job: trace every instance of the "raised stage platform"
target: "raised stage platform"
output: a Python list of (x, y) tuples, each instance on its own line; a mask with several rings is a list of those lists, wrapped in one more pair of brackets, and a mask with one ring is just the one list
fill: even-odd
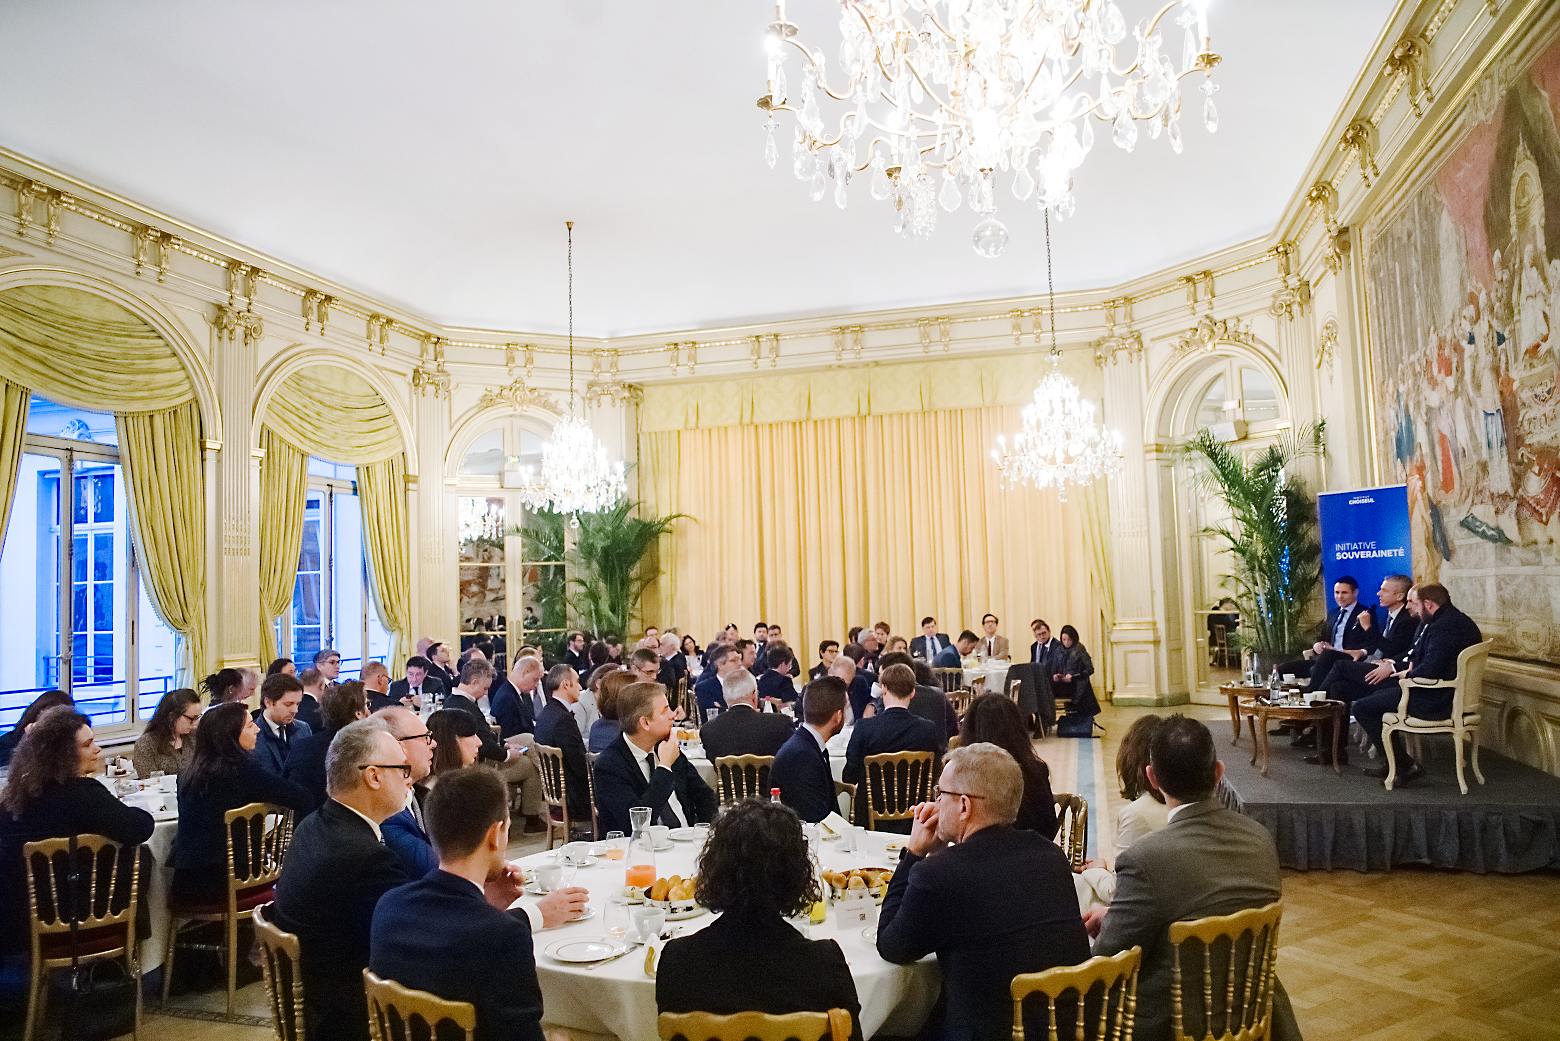
[(1459, 794), (1449, 738), (1425, 738), (1425, 775), (1411, 785), (1391, 791), (1361, 773), (1362, 764), (1375, 765), (1361, 754), (1354, 754), (1340, 777), (1330, 769), (1301, 762), (1304, 752), (1289, 747), (1287, 739), (1273, 739), (1269, 776), (1264, 778), (1250, 762), (1250, 734), (1244, 734), (1239, 745), (1231, 746), (1227, 729), (1215, 728), (1234, 807), (1262, 823), (1275, 837), (1282, 866), (1295, 869), (1381, 871), (1401, 865), (1422, 865), (1477, 872), (1513, 873), (1560, 869), (1560, 779), (1481, 748), (1480, 762), (1487, 784), (1479, 785), (1468, 769), (1469, 795)]

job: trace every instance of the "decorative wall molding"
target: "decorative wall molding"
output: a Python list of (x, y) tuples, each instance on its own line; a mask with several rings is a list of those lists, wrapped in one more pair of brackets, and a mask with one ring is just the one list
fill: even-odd
[(614, 380), (594, 381), (588, 383), (583, 397), (587, 404), (594, 405), (608, 403), (624, 406), (631, 404), (637, 405), (643, 401), (643, 389), (641, 385)]
[[(529, 384), (523, 379), (517, 379), (504, 386), (491, 388), (484, 392), (478, 402), (478, 408), (484, 410), (499, 407), (508, 407), (516, 409), (539, 409), (561, 417), (564, 410), (554, 398)], [(587, 388), (587, 400), (590, 393)]]
[(1429, 42), (1422, 34), (1414, 33), (1403, 36), (1393, 48), (1383, 67), (1383, 74), (1403, 81), (1399, 85), (1407, 89), (1410, 106), (1416, 117), (1422, 117), (1426, 106), (1435, 99), (1428, 81), (1427, 67), (1429, 50)]
[(1358, 166), (1364, 184), (1368, 189), (1373, 183), (1373, 179), (1380, 176), (1380, 170), (1376, 161), (1376, 126), (1368, 117), (1354, 120), (1346, 129), (1340, 139), (1339, 148), (1351, 154)]
[(1176, 336), (1172, 343), (1173, 348), (1177, 355), (1200, 351), (1211, 352), (1219, 342), (1231, 342), (1250, 347), (1258, 347), (1258, 341), (1247, 322), (1237, 317), (1217, 319), (1205, 314), (1199, 319), (1195, 325)]
[(1331, 376), (1340, 340), (1340, 331), (1338, 323), (1335, 318), (1328, 318), (1319, 331), (1317, 341), (1316, 367), (1319, 371), (1325, 362)]
[(420, 394), (426, 395), (430, 393), (436, 400), (450, 394), (452, 380), (446, 366), (445, 344), (442, 338), (430, 334), (423, 337), (418, 366), (411, 372), (411, 386)]
[(1103, 367), (1107, 364), (1114, 365), (1124, 357), (1130, 362), (1140, 359), (1145, 348), (1141, 334), (1132, 327), (1132, 297), (1122, 297), (1104, 302), (1106, 335), (1094, 342), (1094, 355), (1096, 364)]

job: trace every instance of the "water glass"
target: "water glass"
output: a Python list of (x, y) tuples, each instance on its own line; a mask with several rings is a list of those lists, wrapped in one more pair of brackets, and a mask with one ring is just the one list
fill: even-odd
[(619, 861), (623, 860), (626, 854), (626, 844), (624, 840), (624, 833), (620, 831), (609, 831), (606, 835), (604, 845), (603, 856), (608, 860)]
[(626, 935), (629, 922), (627, 901), (620, 895), (614, 895), (605, 900), (602, 915), (604, 936), (613, 941), (621, 941)]

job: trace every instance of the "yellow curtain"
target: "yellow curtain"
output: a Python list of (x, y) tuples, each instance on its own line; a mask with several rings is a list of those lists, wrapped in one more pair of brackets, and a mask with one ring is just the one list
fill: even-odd
[[(641, 432), (639, 460), (641, 492), (648, 512), (689, 514), (658, 549), (663, 576), (645, 595), (642, 610), (646, 623), (679, 626), (705, 641), (731, 620), (745, 630), (760, 619), (780, 624), (804, 661), (814, 661), (819, 639), (844, 638), (848, 627), (887, 620), (896, 634), (916, 635), (922, 615), (932, 614), (949, 633), (977, 626), (986, 611), (997, 614), (1017, 656), (1025, 653), (1030, 619), (1044, 616), (1053, 627), (1073, 623), (1100, 669), (1108, 659), (1103, 642), (1112, 620), (1102, 488), (1074, 492), (1069, 501), (1029, 489), (1003, 490), (988, 455), (997, 435), (1019, 427), (1019, 409), (1012, 404)], [(866, 383), (875, 404), (916, 402), (923, 410), (940, 395), (997, 395), (977, 369), (975, 385), (929, 390), (927, 381), (910, 374), (878, 394)], [(677, 408), (704, 411), (704, 401), (684, 394)]]
[(306, 454), (356, 466), (382, 462), (405, 452), (400, 432), (384, 397), (361, 377), (337, 366), (311, 365), (287, 378), (269, 402), (264, 422), (274, 433)]
[(277, 655), (273, 623), (290, 605), (298, 565), (307, 495), (307, 455), (265, 427), (261, 435), (261, 445), (265, 452), (260, 474), (259, 523), (259, 593), (261, 610), (260, 629), (261, 661), (269, 661)]
[(205, 503), (203, 484), (201, 417), (194, 401), (161, 411), (117, 413), (116, 424), (125, 478), (131, 493), (131, 522), (143, 578), (148, 584), (152, 601), (164, 623), (185, 636), (185, 675), (199, 674), (207, 667), (205, 599)]
[(30, 390), (25, 386), (0, 378), (0, 548), (4, 545), (8, 519), (14, 495), (30, 403)]
[(405, 455), (399, 454), (390, 459), (357, 466), (359, 498), (362, 516), (362, 527), (374, 599), (385, 629), (392, 634), (392, 656), (388, 664), (393, 675), (404, 669), (410, 638), (411, 595), (406, 473)]

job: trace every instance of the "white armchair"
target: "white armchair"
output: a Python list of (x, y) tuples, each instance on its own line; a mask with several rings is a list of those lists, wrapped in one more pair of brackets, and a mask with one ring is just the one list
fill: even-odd
[[(1387, 790), (1392, 790), (1396, 777), (1396, 765), (1392, 737), (1394, 731), (1417, 737), (1424, 734), (1449, 733), (1454, 736), (1457, 779), (1462, 795), (1469, 794), (1464, 772), (1463, 742), (1466, 735), (1471, 747), (1471, 762), (1474, 775), (1481, 785), (1486, 783), (1479, 768), (1477, 731), (1479, 726), (1484, 672), (1493, 641), (1488, 640), (1465, 649), (1457, 656), (1456, 679), (1422, 682), (1407, 678), (1400, 679), (1402, 694), (1397, 711), (1383, 716), (1383, 741), (1389, 770), (1384, 783)], [(1443, 720), (1427, 720), (1409, 715), (1410, 693), (1451, 688), (1453, 695), (1450, 718)]]

